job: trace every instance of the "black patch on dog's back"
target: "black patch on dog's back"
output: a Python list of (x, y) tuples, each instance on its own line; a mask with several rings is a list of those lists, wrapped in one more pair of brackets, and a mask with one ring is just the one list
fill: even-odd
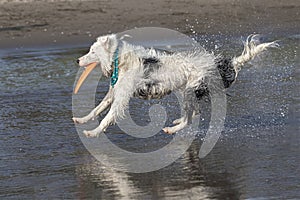
[(148, 78), (153, 71), (157, 70), (161, 67), (161, 63), (159, 59), (155, 57), (150, 57), (146, 58), (142, 58), (143, 65), (144, 69), (144, 78)]
[[(221, 59), (216, 60), (216, 64), (219, 72), (222, 78), (223, 84), (225, 88), (227, 88), (235, 81), (236, 71), (235, 73), (234, 67), (232, 63), (232, 59), (221, 58)], [(198, 100), (199, 100), (206, 96), (209, 96), (209, 91), (207, 83), (204, 81), (199, 84), (199, 86), (195, 89), (195, 93)]]
[(154, 57), (151, 57), (147, 58), (143, 58), (143, 64), (145, 65), (158, 63), (159, 61), (159, 59)]

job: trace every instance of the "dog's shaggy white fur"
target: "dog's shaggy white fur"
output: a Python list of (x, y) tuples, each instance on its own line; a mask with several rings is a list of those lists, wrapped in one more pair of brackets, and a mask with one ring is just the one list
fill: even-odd
[(97, 40), (91, 47), (89, 53), (78, 59), (79, 66), (86, 66), (92, 63), (97, 62), (101, 68), (104, 75), (110, 77), (113, 71), (114, 54), (117, 49), (119, 50), (119, 78), (114, 87), (110, 86), (108, 93), (100, 104), (86, 116), (81, 118), (73, 117), (74, 123), (84, 123), (92, 119), (110, 107), (110, 110), (97, 128), (93, 130), (83, 132), (88, 137), (94, 137), (105, 131), (108, 126), (115, 123), (118, 117), (122, 117), (131, 97), (137, 97), (145, 99), (160, 98), (173, 91), (179, 91), (183, 93), (185, 115), (174, 121), (175, 126), (163, 128), (163, 131), (170, 134), (174, 133), (182, 129), (191, 122), (193, 116), (196, 112), (195, 102), (203, 96), (209, 95), (209, 90), (206, 83), (220, 74), (225, 88), (229, 87), (235, 79), (241, 66), (269, 47), (276, 47), (277, 43), (273, 42), (257, 44), (252, 40), (255, 35), (250, 35), (244, 44), (244, 50), (240, 56), (229, 59), (225, 59), (214, 55), (201, 49), (190, 52), (182, 52), (170, 53), (158, 51), (130, 44), (118, 38), (115, 34), (105, 36), (100, 36)]

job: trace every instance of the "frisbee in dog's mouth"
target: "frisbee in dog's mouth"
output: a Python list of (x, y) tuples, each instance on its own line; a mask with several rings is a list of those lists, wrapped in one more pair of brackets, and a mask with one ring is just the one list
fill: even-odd
[(97, 65), (98, 63), (96, 62), (95, 62), (88, 64), (85, 68), (85, 69), (81, 75), (78, 81), (74, 90), (74, 94), (77, 94), (78, 91), (85, 80), (91, 72)]

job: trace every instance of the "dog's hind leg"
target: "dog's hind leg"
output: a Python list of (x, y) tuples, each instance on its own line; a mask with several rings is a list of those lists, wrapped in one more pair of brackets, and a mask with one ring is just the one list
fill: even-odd
[[(179, 124), (183, 122), (184, 122), (185, 118), (185, 116), (180, 118), (179, 118), (173, 121), (172, 123), (175, 125)], [(192, 118), (195, 118), (193, 117), (197, 114), (196, 113), (194, 110), (193, 113)]]
[(171, 127), (167, 127), (163, 128), (163, 131), (168, 134), (173, 134), (181, 130), (186, 126), (192, 122), (192, 118), (193, 118), (195, 112), (191, 110), (192, 111), (187, 111), (185, 115), (182, 117), (174, 121), (173, 124), (177, 124), (175, 126)]
[(172, 127), (167, 127), (163, 128), (163, 131), (168, 134), (173, 134), (181, 130), (187, 125), (188, 125), (188, 121), (187, 119), (188, 117), (186, 116), (181, 119), (179, 120), (182, 121), (178, 124)]
[(111, 104), (113, 100), (112, 92), (111, 87), (108, 92), (104, 98), (103, 99), (101, 103), (95, 108), (86, 116), (81, 118), (74, 117), (72, 118), (75, 123), (80, 124), (86, 123), (88, 121), (92, 119), (93, 121), (96, 116), (97, 116), (107, 109)]
[(195, 113), (195, 109), (194, 102), (196, 102), (195, 98), (194, 89), (187, 89), (184, 93), (184, 105), (185, 115), (182, 117), (174, 121), (173, 124), (177, 124), (175, 126), (171, 127), (167, 127), (163, 128), (163, 131), (168, 134), (173, 134), (181, 130), (186, 126), (191, 123), (192, 123), (192, 119), (196, 112)]
[(172, 123), (175, 125), (182, 123), (184, 121), (184, 117), (180, 117), (182, 118), (179, 118), (173, 121)]

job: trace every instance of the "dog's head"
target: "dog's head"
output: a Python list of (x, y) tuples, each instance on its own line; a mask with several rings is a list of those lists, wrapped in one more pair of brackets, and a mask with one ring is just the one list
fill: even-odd
[(118, 42), (117, 38), (115, 34), (111, 34), (111, 35), (102, 36), (97, 38), (96, 42), (91, 46), (89, 52), (85, 55), (81, 57), (77, 60), (79, 66), (87, 68), (85, 70), (79, 79), (74, 92), (77, 93), (81, 85), (86, 78), (93, 69), (98, 65), (100, 66), (102, 71), (105, 76), (109, 76), (112, 70), (111, 67), (112, 62), (114, 53), (117, 48), (118, 44)]
[(112, 34), (110, 35), (102, 36), (97, 38), (96, 42), (91, 46), (89, 52), (85, 55), (79, 58), (78, 61), (79, 66), (84, 67), (88, 66), (90, 64), (95, 62), (106, 68), (110, 67), (110, 66), (112, 62), (114, 52), (116, 49), (118, 44), (117, 40), (116, 35)]

